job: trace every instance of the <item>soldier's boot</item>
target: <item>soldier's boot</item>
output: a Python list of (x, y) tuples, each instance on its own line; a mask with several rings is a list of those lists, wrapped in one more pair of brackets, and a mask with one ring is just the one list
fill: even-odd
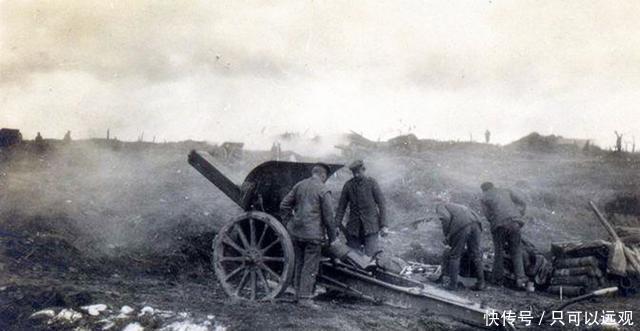
[(491, 283), (499, 287), (504, 285), (504, 280), (503, 276), (499, 275), (497, 275), (494, 273), (493, 272), (491, 276), (489, 279), (490, 283)]
[(451, 291), (455, 291), (459, 289), (458, 279), (459, 271), (459, 263), (449, 263), (447, 272), (449, 277), (449, 281), (445, 286), (447, 290)]
[(516, 280), (516, 289), (521, 291), (525, 291), (527, 289), (527, 285), (528, 281), (529, 281), (527, 277), (518, 277)]
[(461, 284), (459, 282), (458, 284), (457, 276), (456, 279), (449, 278), (449, 280), (445, 285), (445, 289), (449, 291), (456, 291), (462, 288)]
[(484, 280), (478, 280), (471, 289), (474, 291), (481, 291), (486, 289), (487, 287), (487, 286)]
[(477, 281), (475, 285), (471, 288), (474, 291), (481, 291), (485, 289), (486, 289), (484, 270), (481, 258), (474, 258), (474, 267), (477, 279)]

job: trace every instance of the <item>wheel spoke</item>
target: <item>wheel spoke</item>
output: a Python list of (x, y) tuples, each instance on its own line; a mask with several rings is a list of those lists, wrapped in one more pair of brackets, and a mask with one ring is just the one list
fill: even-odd
[(261, 247), (261, 245), (266, 234), (267, 230), (269, 227), (267, 223), (264, 223), (264, 226), (262, 232), (258, 241), (256, 245), (256, 248), (260, 249)]
[(243, 263), (243, 265), (232, 271), (232, 272), (225, 276), (225, 282), (227, 281), (237, 274), (241, 271), (245, 269), (245, 265)]
[(267, 295), (271, 292), (271, 288), (269, 287), (268, 282), (262, 270), (261, 269), (257, 269), (256, 272), (263, 283), (265, 288), (266, 294)]
[(238, 233), (239, 236), (245, 248), (246, 249), (252, 248), (251, 247), (249, 244), (245, 234), (241, 227), (236, 224), (235, 223), (234, 227)]
[(266, 262), (280, 262), (284, 263), (285, 262), (285, 258), (283, 257), (279, 257), (263, 256), (261, 259)]
[(246, 250), (238, 246), (228, 235), (229, 234), (224, 233), (222, 242), (230, 246), (237, 251), (242, 254), (246, 254)]
[(255, 300), (256, 299), (257, 285), (256, 272), (255, 270), (251, 270), (251, 300)]
[(256, 242), (256, 237), (254, 219), (252, 218), (251, 217), (249, 221), (250, 225), (250, 243), (252, 247), (257, 247), (255, 246)]
[(276, 240), (271, 243), (266, 247), (263, 249), (262, 250), (263, 253), (268, 251), (271, 248), (280, 242), (281, 240), (282, 239), (278, 238)]
[(238, 296), (243, 288), (244, 288), (248, 279), (247, 277), (249, 273), (247, 269), (245, 267), (243, 274), (243, 275), (238, 286), (235, 291), (235, 295)]
[(262, 263), (259, 264), (260, 268), (261, 268), (266, 271), (274, 277), (275, 277), (279, 282), (281, 278), (280, 275), (279, 275), (268, 266), (266, 264)]
[(226, 262), (230, 261), (237, 262), (249, 262), (250, 260), (250, 258), (246, 256), (238, 256), (236, 257), (224, 257), (220, 258), (220, 262)]

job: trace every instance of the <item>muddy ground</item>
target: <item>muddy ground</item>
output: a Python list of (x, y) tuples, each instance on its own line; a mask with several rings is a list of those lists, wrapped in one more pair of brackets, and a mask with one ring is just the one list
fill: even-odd
[[(188, 150), (211, 148), (204, 143), (158, 144), (131, 143), (116, 145), (102, 141), (80, 141), (65, 145), (53, 141), (45, 152), (28, 145), (0, 153), (0, 330), (79, 330), (110, 329), (221, 330), (290, 329), (405, 330), (461, 329), (467, 326), (423, 312), (383, 306), (333, 295), (321, 295), (318, 309), (298, 307), (286, 297), (277, 302), (263, 303), (233, 302), (224, 295), (209, 267), (210, 243), (217, 228), (241, 210), (185, 163)], [(378, 178), (389, 203), (391, 221), (395, 232), (384, 241), (385, 249), (410, 259), (432, 262), (442, 253), (441, 232), (438, 224), (426, 223), (414, 230), (404, 231), (402, 224), (432, 212), (433, 198), (448, 193), (454, 200), (478, 208), (479, 184), (486, 179), (518, 189), (528, 198), (530, 219), (525, 228), (525, 236), (543, 251), (548, 251), (550, 244), (556, 241), (606, 239), (606, 233), (585, 206), (590, 199), (601, 205), (619, 192), (639, 192), (638, 160), (632, 157), (599, 153), (525, 151), (477, 144), (451, 144), (412, 154), (372, 153), (365, 157), (370, 174)], [(542, 293), (528, 293), (490, 287), (484, 294), (464, 290), (461, 294), (503, 309), (541, 310), (558, 303), (558, 298)], [(635, 311), (640, 301), (637, 297), (595, 299), (576, 306), (575, 310), (590, 311), (600, 310)], [(230, 162), (223, 172), (238, 181), (254, 166), (269, 158), (268, 153), (246, 152), (241, 160)], [(350, 174), (341, 170), (328, 183), (336, 193)], [(336, 155), (323, 160), (342, 162), (348, 161)], [(484, 247), (490, 248), (489, 235), (485, 232)], [(85, 307), (100, 304), (107, 306), (93, 307), (93, 317)], [(30, 318), (31, 314), (43, 310), (40, 315)]]

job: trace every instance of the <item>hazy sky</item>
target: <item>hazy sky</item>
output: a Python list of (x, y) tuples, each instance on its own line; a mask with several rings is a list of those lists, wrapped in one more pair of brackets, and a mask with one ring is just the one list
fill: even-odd
[(594, 139), (604, 147), (613, 144), (615, 130), (640, 139), (640, 1), (634, 1), (339, 1), (211, 1), (193, 2), (163, 1), (0, 1), (0, 126), (21, 128), (29, 139), (39, 130), (47, 137), (61, 137), (68, 128), (76, 138), (103, 136), (107, 128), (120, 139), (133, 140), (144, 130), (146, 137), (157, 136), (157, 140), (239, 140), (260, 148), (271, 143), (267, 137), (289, 130), (304, 132), (308, 135), (358, 131), (375, 140), (413, 131), (418, 137), (445, 139), (479, 139), (487, 127), (497, 142), (505, 143), (533, 131)]

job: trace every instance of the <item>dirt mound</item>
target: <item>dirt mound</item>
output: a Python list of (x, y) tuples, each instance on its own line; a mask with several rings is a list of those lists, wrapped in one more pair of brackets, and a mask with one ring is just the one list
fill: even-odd
[(623, 192), (616, 195), (605, 203), (604, 210), (610, 220), (611, 220), (617, 225), (636, 226), (640, 226), (640, 195), (628, 192)]
[(191, 224), (187, 221), (179, 222), (172, 226), (163, 228), (156, 232), (157, 236), (171, 242), (169, 248), (145, 251), (114, 247), (106, 254), (102, 254), (97, 248), (103, 244), (98, 237), (87, 238), (85, 234), (75, 227), (76, 221), (60, 215), (48, 218), (42, 216), (30, 217), (14, 215), (5, 225), (5, 229), (0, 232), (1, 263), (9, 270), (19, 273), (26, 271), (59, 272), (69, 272), (89, 275), (99, 273), (130, 273), (163, 274), (169, 277), (174, 277), (193, 270), (203, 272), (203, 268), (208, 268), (211, 255), (211, 245), (215, 232)]
[(560, 136), (553, 135), (543, 136), (536, 132), (530, 134), (506, 146), (513, 148), (523, 150), (535, 151), (540, 152), (550, 152), (557, 151), (559, 147)]
[(14, 213), (4, 220), (0, 236), (0, 247), (3, 253), (0, 257), (0, 261), (8, 268), (15, 271), (30, 270), (53, 271), (76, 271), (88, 268), (90, 264), (89, 260), (73, 242), (79, 237), (79, 232), (68, 219), (60, 215), (50, 215), (50, 217), (37, 216), (31, 217)]

